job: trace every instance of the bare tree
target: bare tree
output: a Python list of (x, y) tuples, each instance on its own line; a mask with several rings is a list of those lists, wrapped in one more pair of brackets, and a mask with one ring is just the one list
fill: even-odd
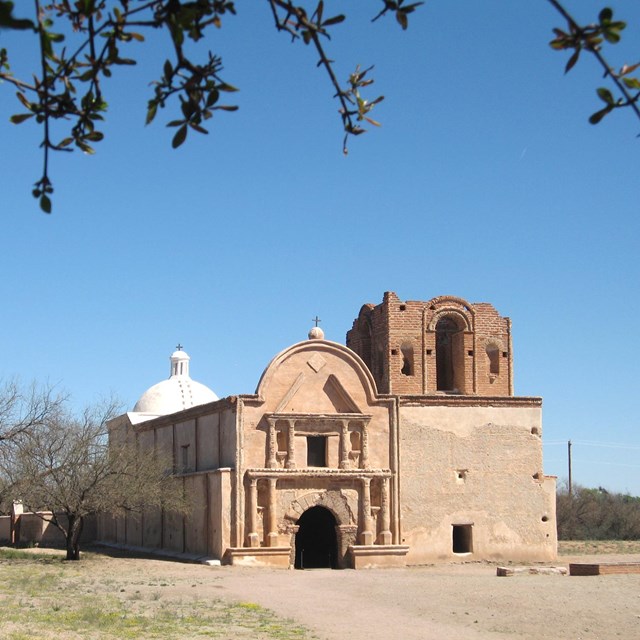
[(117, 404), (111, 400), (88, 408), (78, 417), (63, 409), (34, 428), (25, 431), (13, 442), (12, 455), (4, 459), (4, 475), (8, 478), (12, 494), (21, 499), (26, 509), (35, 512), (45, 510), (54, 514), (45, 516), (65, 535), (67, 560), (80, 560), (80, 539), (85, 521), (88, 516), (104, 512), (140, 512), (146, 508), (160, 507), (174, 511), (185, 511), (185, 503), (181, 484), (173, 480), (171, 462), (157, 455), (142, 453), (138, 448), (135, 434), (129, 433), (109, 440), (106, 423), (118, 413)]
[(33, 382), (28, 388), (23, 386), (15, 379), (0, 382), (0, 445), (41, 424), (57, 412), (66, 399), (65, 393), (57, 392), (50, 386), (40, 386)]
[(66, 399), (66, 395), (62, 392), (49, 385), (39, 385), (34, 382), (27, 386), (23, 385), (16, 379), (0, 381), (0, 513), (6, 513), (10, 507), (11, 492), (10, 488), (11, 484), (10, 479), (7, 475), (7, 470), (10, 466), (9, 461), (13, 459), (17, 439), (30, 430), (43, 424), (57, 414)]

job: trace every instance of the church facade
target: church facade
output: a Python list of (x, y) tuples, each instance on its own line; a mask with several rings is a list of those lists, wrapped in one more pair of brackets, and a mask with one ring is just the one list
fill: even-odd
[(471, 304), (456, 297), (439, 297), (426, 302), (403, 301), (389, 291), (380, 305), (363, 305), (344, 345), (325, 340), (320, 328), (311, 329), (309, 339), (285, 349), (265, 368), (255, 394), (221, 398), (189, 378), (189, 357), (181, 350), (171, 356), (171, 378), (147, 390), (133, 411), (114, 419), (109, 428), (127, 432), (143, 451), (163, 451), (171, 455), (176, 482), (182, 482), (192, 508), (187, 516), (157, 511), (117, 518), (102, 516), (99, 537), (106, 542), (217, 559), (224, 563), (297, 567), (345, 567), (395, 566), (457, 560), (548, 561), (556, 557), (555, 478), (544, 475), (542, 457), (541, 398), (513, 396), (513, 360), (510, 322), (488, 304)]

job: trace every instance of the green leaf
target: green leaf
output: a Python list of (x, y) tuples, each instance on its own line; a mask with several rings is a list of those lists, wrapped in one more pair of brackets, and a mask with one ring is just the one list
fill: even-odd
[(565, 67), (565, 73), (568, 73), (573, 67), (577, 62), (579, 58), (581, 49), (577, 48), (576, 48), (574, 52), (568, 61)]
[(345, 20), (345, 16), (341, 14), (328, 19), (324, 22), (322, 23), (322, 27), (325, 27), (341, 23)]
[(0, 2), (0, 27), (15, 30), (24, 30), (31, 29), (36, 31), (36, 26), (31, 20), (25, 19), (16, 19), (12, 14), (14, 3), (12, 2), (7, 1), (3, 2)]
[(233, 86), (223, 82), (217, 85), (217, 89), (220, 91), (231, 92), (235, 92), (239, 91), (239, 89)]
[(606, 7), (601, 10), (601, 11), (599, 15), (599, 19), (600, 23), (607, 22), (611, 21), (611, 20), (613, 16), (613, 12), (611, 8), (607, 7)]
[(81, 140), (76, 140), (76, 146), (80, 148), (83, 152), (89, 155), (95, 154), (95, 150), (89, 145), (83, 141)]
[(600, 99), (609, 105), (613, 105), (615, 101), (614, 100), (613, 96), (607, 88), (601, 87), (597, 89), (597, 93)]
[(50, 214), (52, 210), (52, 204), (50, 198), (45, 194), (44, 194), (40, 196), (39, 204), (42, 211), (48, 214)]
[(16, 95), (19, 100), (27, 109), (32, 110), (32, 105), (28, 100), (25, 94), (21, 92), (17, 92)]
[(619, 42), (621, 38), (620, 34), (617, 31), (613, 30), (606, 30), (602, 32), (604, 37), (610, 44), (615, 44)]
[(10, 121), (14, 124), (19, 124), (30, 118), (34, 116), (33, 112), (27, 114), (19, 114), (13, 115), (10, 117)]
[(214, 89), (208, 94), (206, 102), (206, 107), (212, 107), (218, 100), (220, 96), (220, 95), (217, 89)]
[(591, 115), (589, 119), (589, 122), (594, 125), (600, 122), (604, 116), (608, 114), (613, 108), (612, 106), (608, 105), (608, 106), (597, 112)]
[(187, 125), (182, 125), (184, 126), (180, 127), (174, 136), (172, 142), (172, 146), (174, 149), (177, 148), (184, 143), (187, 135)]
[(152, 102), (150, 101), (145, 122), (147, 125), (151, 123), (155, 117), (157, 112), (158, 105), (156, 102)]
[(630, 89), (640, 89), (640, 80), (637, 78), (626, 78), (626, 77), (622, 79), (622, 80), (626, 87)]
[(189, 126), (196, 131), (203, 134), (208, 134), (209, 132), (204, 128), (197, 124), (193, 122), (188, 122)]
[(406, 30), (408, 27), (408, 20), (407, 15), (404, 11), (400, 10), (399, 9), (396, 13), (396, 19), (398, 23), (399, 23), (403, 30)]

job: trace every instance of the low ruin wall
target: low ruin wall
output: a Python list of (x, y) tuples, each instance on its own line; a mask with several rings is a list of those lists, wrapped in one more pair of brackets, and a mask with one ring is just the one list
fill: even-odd
[[(0, 516), (0, 543), (24, 546), (28, 545), (60, 547), (65, 545), (65, 538), (61, 531), (51, 522), (52, 512), (43, 512), (35, 513), (27, 512), (10, 516)], [(96, 518), (92, 516), (85, 519), (81, 540), (85, 543), (90, 542), (96, 539)], [(65, 527), (67, 523), (66, 516), (60, 515), (57, 517)]]

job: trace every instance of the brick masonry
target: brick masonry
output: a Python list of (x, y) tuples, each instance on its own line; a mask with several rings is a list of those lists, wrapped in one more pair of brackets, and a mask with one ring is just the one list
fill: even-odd
[(362, 308), (346, 338), (347, 345), (361, 357), (372, 372), (379, 392), (397, 395), (468, 395), (502, 397), (513, 395), (513, 362), (510, 319), (501, 316), (490, 303), (469, 303), (457, 297), (443, 296), (426, 301), (401, 301), (394, 292), (386, 292), (380, 305), (366, 304)]

